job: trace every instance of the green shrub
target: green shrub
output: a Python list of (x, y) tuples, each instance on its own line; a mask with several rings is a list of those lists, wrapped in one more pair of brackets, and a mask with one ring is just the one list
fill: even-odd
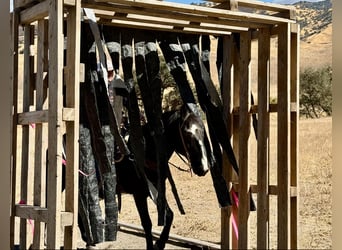
[(323, 116), (332, 116), (332, 66), (327, 66), (319, 69), (308, 68), (304, 70), (300, 74), (300, 114), (312, 118), (317, 118)]

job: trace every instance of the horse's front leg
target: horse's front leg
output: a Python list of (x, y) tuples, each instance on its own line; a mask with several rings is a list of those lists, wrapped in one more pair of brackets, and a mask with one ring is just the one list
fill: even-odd
[(161, 233), (160, 237), (156, 242), (154, 248), (159, 250), (164, 249), (167, 241), (168, 240), (171, 227), (173, 219), (173, 212), (168, 205), (166, 201), (165, 210), (165, 224)]
[(152, 223), (149, 215), (147, 201), (147, 196), (141, 193), (135, 193), (137, 194), (133, 194), (133, 195), (138, 212), (140, 217), (141, 223), (142, 226), (145, 232), (146, 245), (146, 249), (148, 250), (152, 250), (153, 248), (152, 226)]

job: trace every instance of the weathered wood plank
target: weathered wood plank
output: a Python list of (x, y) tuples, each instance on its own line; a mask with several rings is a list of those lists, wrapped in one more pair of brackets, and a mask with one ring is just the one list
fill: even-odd
[(134, 7), (140, 7), (147, 8), (150, 10), (158, 9), (161, 10), (178, 12), (190, 14), (201, 15), (210, 17), (230, 19), (240, 21), (248, 21), (252, 23), (269, 24), (285, 23), (289, 22), (295, 22), (285, 18), (275, 17), (257, 14), (251, 13), (231, 11), (229, 10), (223, 10), (194, 5), (176, 3), (155, 1), (151, 0), (95, 0), (95, 2), (101, 2), (118, 3), (128, 5)]
[[(240, 106), (240, 83), (241, 73), (240, 56), (240, 52), (238, 48), (240, 46), (239, 44), (238, 33), (234, 33), (232, 37), (233, 47), (232, 55), (233, 59), (233, 99), (232, 97), (233, 106)], [(240, 137), (239, 130), (239, 116), (233, 116), (232, 127), (233, 125), (233, 150), (235, 153), (236, 160), (239, 164), (240, 155), (238, 154), (239, 150)], [(232, 232), (231, 237), (231, 241), (232, 249), (238, 249), (238, 235)], [(236, 224), (239, 225), (239, 220), (238, 211), (236, 206), (232, 206), (231, 218), (235, 218)], [(239, 180), (235, 171), (232, 171), (232, 183), (238, 183)], [(238, 188), (234, 191), (239, 190)]]
[[(66, 106), (73, 111), (73, 119), (66, 122), (66, 148), (68, 149), (66, 153), (67, 162), (66, 175), (65, 204), (65, 211), (71, 213), (71, 224), (65, 228), (64, 247), (67, 249), (73, 249), (77, 248), (78, 212), (78, 171), (79, 167), (78, 163), (79, 157), (78, 151), (79, 127), (79, 92), (80, 74), (68, 74), (66, 81)], [(81, 0), (75, 0), (75, 6), (68, 8), (67, 27), (67, 50), (66, 67), (69, 72), (80, 72), (80, 53), (81, 35), (80, 37), (81, 29)], [(63, 118), (65, 119), (64, 114), (66, 107), (63, 110)]]
[(48, 210), (49, 209), (38, 206), (26, 205), (22, 204), (19, 204), (15, 205), (15, 213), (17, 217), (24, 218), (26, 221), (26, 219), (30, 219), (34, 220), (38, 222), (47, 222), (48, 218)]
[[(299, 149), (298, 148), (299, 138), (298, 134), (299, 128), (298, 120), (299, 122), (299, 56), (300, 36), (299, 25), (295, 28), (290, 27), (292, 31), (291, 34), (291, 74), (290, 78), (291, 82), (290, 87), (291, 113), (290, 120), (291, 118), (290, 125), (291, 123), (290, 132), (290, 149), (291, 147), (290, 156), (290, 172), (291, 170), (290, 179), (290, 183), (291, 187), (298, 187), (298, 178), (297, 169), (299, 165), (298, 162)], [(291, 212), (290, 221), (291, 226), (290, 231), (290, 243), (291, 249), (297, 249), (298, 245), (298, 234), (297, 230), (298, 224), (298, 197), (291, 195), (290, 214)], [(294, 105), (297, 111), (293, 111), (293, 107)]]
[(22, 152), (18, 152), (17, 146), (18, 134), (17, 126), (18, 98), (18, 66), (19, 62), (18, 58), (19, 32), (19, 15), (18, 11), (14, 10), (11, 16), (11, 38), (12, 60), (12, 72), (11, 70), (12, 77), (13, 105), (12, 126), (12, 137), (11, 144), (12, 165), (11, 186), (11, 194), (12, 192), (11, 201), (10, 229), (10, 246), (14, 246), (15, 240), (15, 210), (16, 198), (19, 190), (17, 190), (17, 180), (16, 176), (20, 170), (18, 166), (17, 157)]
[[(185, 243), (200, 247), (205, 247), (209, 249), (221, 249), (219, 245), (213, 243), (207, 242), (200, 240), (186, 237), (170, 233), (169, 238), (170, 241), (182, 242)], [(118, 223), (119, 229), (126, 228), (134, 230), (140, 232), (144, 233), (144, 231), (142, 227), (127, 223), (121, 222)], [(161, 232), (154, 230), (152, 230), (152, 234), (157, 237), (160, 237)]]
[[(46, 151), (46, 143), (43, 139), (44, 135), (47, 131), (47, 127), (41, 123), (37, 123), (35, 129), (35, 148), (34, 155), (35, 153), (34, 170), (34, 197), (33, 204), (36, 206), (45, 206), (46, 202), (45, 200), (46, 188), (45, 182), (46, 178)], [(44, 47), (46, 43), (47, 37), (47, 20), (39, 20), (38, 23), (38, 28), (37, 57), (36, 90), (36, 111), (40, 112), (43, 108), (44, 102), (44, 65), (45, 61), (48, 56)], [(32, 247), (35, 249), (44, 249), (44, 224), (36, 221), (34, 223), (35, 226), (33, 243)], [(46, 111), (46, 119), (48, 114)]]
[(257, 198), (258, 202), (257, 215), (257, 249), (268, 249), (269, 219), (269, 197), (268, 193), (269, 165), (268, 158), (269, 160), (269, 118), (269, 105), (270, 71), (270, 29), (262, 29), (259, 31), (258, 50), (258, 124), (257, 139), (258, 137), (257, 146), (257, 173), (258, 193)]
[[(195, 23), (207, 23), (213, 25), (220, 25), (233, 26), (237, 29), (241, 31), (245, 31), (249, 28), (255, 28), (266, 27), (270, 25), (264, 24), (259, 24), (247, 21), (238, 21), (230, 19), (213, 17), (214, 16), (202, 15), (200, 12), (195, 15), (182, 12), (174, 11), (169, 11), (161, 9), (155, 9), (151, 13), (151, 9), (146, 7), (136, 7), (132, 6), (113, 3), (109, 4), (105, 3), (96, 3), (95, 13), (103, 14), (103, 10), (112, 13), (114, 12), (119, 14), (119, 16), (126, 16), (129, 14), (134, 14), (138, 15), (147, 16), (147, 20), (152, 16), (162, 18), (169, 18), (177, 20), (177, 22), (182, 21), (190, 22)], [(90, 0), (84, 0), (82, 7), (94, 8), (94, 3)], [(144, 23), (148, 23), (145, 20)], [(137, 22), (135, 25), (139, 25)]]
[(182, 29), (186, 28), (201, 29), (204, 31), (207, 29), (212, 30), (212, 32), (225, 31), (225, 32), (240, 31), (242, 28), (237, 27), (229, 25), (216, 24), (206, 23), (204, 19), (202, 22), (192, 22), (180, 20), (179, 21), (172, 18), (166, 18), (147, 16), (134, 14), (126, 15), (114, 15), (116, 16), (105, 14), (96, 14), (97, 17), (100, 18), (101, 22), (106, 22), (107, 19), (109, 24), (112, 19), (131, 22), (135, 22), (142, 25), (143, 27), (145, 23), (157, 25), (164, 25), (172, 27), (172, 29), (178, 28), (182, 28)]
[[(232, 134), (232, 113), (231, 113), (233, 105), (232, 101), (233, 89), (232, 75), (233, 59), (232, 55), (233, 51), (233, 47), (232, 40), (231, 36), (223, 36), (223, 59), (222, 72), (225, 72), (222, 75), (222, 91), (221, 91), (223, 103), (223, 110), (224, 119), (227, 129), (227, 133), (230, 137)], [(231, 241), (231, 214), (232, 212), (230, 206), (225, 208), (221, 208), (221, 249), (230, 249)], [(232, 183), (232, 167), (230, 163), (226, 154), (223, 153), (222, 174), (227, 183)]]
[(278, 124), (277, 131), (278, 143), (277, 147), (278, 151), (277, 155), (278, 167), (277, 176), (278, 174), (278, 249), (287, 249), (290, 247), (289, 242), (289, 220), (290, 210), (289, 206), (290, 192), (290, 146), (290, 77), (290, 25), (286, 24), (284, 25), (279, 25), (278, 44), (278, 120)]
[(33, 6), (23, 10), (20, 14), (20, 22), (23, 24), (28, 24), (34, 21), (42, 19), (48, 16), (49, 10), (49, 0), (48, 2), (47, 0), (40, 3), (33, 5)]
[[(276, 12), (280, 13), (282, 17), (294, 19), (295, 7), (293, 6), (276, 4), (272, 3), (267, 3), (259, 1), (251, 0), (238, 0), (237, 3), (238, 7), (251, 8), (257, 10), (262, 10), (267, 11)], [(210, 0), (210, 2), (220, 3), (223, 4), (227, 2), (224, 0)]]
[(241, 72), (240, 85), (240, 104), (239, 127), (239, 230), (238, 249), (248, 249), (249, 223), (248, 223), (250, 207), (249, 192), (249, 142), (251, 118), (249, 113), (250, 105), (250, 77), (249, 73), (250, 69), (251, 51), (251, 36), (250, 32), (242, 32), (240, 35), (240, 68)]
[[(33, 39), (34, 27), (30, 25), (24, 25), (24, 69), (23, 92), (23, 109), (22, 107), (23, 112), (28, 112), (30, 108), (31, 80), (32, 70), (32, 62), (30, 52), (30, 46), (34, 43)], [(22, 131), (22, 139), (21, 146), (22, 144), (21, 165), (21, 174), (20, 197), (20, 201), (26, 203), (28, 199), (28, 183), (29, 161), (29, 155), (30, 135), (29, 126), (23, 126)], [(27, 224), (26, 219), (20, 218), (20, 245), (25, 249), (28, 243), (27, 232)]]
[(18, 116), (18, 124), (21, 125), (37, 124), (44, 123), (48, 122), (48, 110), (37, 110), (39, 111), (34, 111), (19, 113)]
[(61, 211), (61, 190), (62, 144), (62, 132), (63, 122), (62, 118), (63, 98), (62, 92), (63, 80), (63, 58), (64, 48), (63, 25), (63, 1), (50, 0), (49, 3), (50, 8), (49, 11), (49, 69), (48, 73), (49, 77), (49, 110), (48, 133), (48, 145), (49, 149), (48, 154), (49, 167), (48, 174), (48, 185), (47, 189), (49, 194), (47, 198), (47, 203), (49, 204), (49, 208), (47, 228), (47, 249), (60, 249), (61, 217), (60, 213)]

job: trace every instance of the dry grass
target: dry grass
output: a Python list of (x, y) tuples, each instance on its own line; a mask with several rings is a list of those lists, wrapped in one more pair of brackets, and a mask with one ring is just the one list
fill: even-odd
[[(332, 245), (331, 237), (332, 233), (331, 219), (332, 213), (331, 186), (332, 188), (332, 157), (331, 128), (332, 122), (332, 118), (323, 118), (314, 120), (300, 120), (299, 127), (299, 196), (298, 247), (301, 249), (330, 249)], [(220, 243), (220, 212), (213, 188), (210, 175), (203, 177), (192, 176), (174, 169), (172, 169), (173, 175), (182, 201), (187, 215), (180, 215), (177, 210), (173, 197), (168, 198), (172, 208), (175, 213), (175, 217), (171, 232), (180, 235), (212, 242)], [(140, 224), (138, 215), (134, 206), (133, 200), (131, 196), (125, 195), (123, 198), (123, 207), (120, 219), (126, 222)], [(270, 248), (276, 248), (276, 232), (275, 228), (276, 218), (276, 212), (272, 204), (270, 216)], [(256, 244), (255, 229), (256, 217), (256, 213), (252, 212), (250, 216), (250, 247), (255, 248)], [(150, 206), (151, 214), (153, 223), (156, 224), (157, 219), (155, 206), (151, 201)], [(178, 157), (174, 156), (172, 162), (186, 168)], [(251, 173), (253, 176), (253, 169), (256, 164), (252, 160), (251, 165)], [(270, 203), (275, 204), (275, 197), (272, 197)], [(272, 139), (270, 149), (275, 146)], [(111, 245), (117, 249), (116, 242)], [(254, 143), (252, 140), (251, 146), (253, 149)], [(254, 153), (251, 149), (251, 159)], [(272, 127), (275, 128), (274, 118)], [(274, 175), (271, 179), (276, 179)]]

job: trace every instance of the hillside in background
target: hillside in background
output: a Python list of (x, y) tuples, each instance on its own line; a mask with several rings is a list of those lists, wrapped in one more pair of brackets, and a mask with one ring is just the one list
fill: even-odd
[(300, 67), (301, 69), (309, 67), (317, 68), (332, 64), (332, 0), (326, 0), (319, 2), (311, 2), (301, 1), (294, 4), (297, 9), (297, 20), (300, 25), (301, 29), (300, 60)]

